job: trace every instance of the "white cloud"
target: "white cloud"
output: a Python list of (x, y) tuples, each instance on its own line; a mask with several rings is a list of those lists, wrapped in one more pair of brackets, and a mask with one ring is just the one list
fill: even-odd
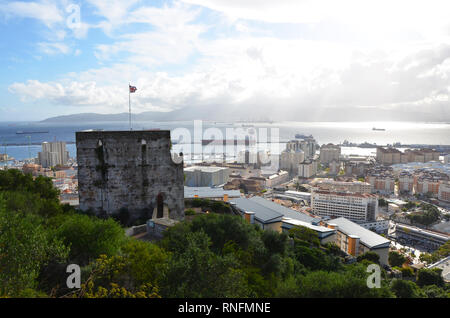
[[(128, 81), (139, 88), (132, 98), (135, 111), (157, 110), (162, 111), (191, 107), (193, 113), (203, 114), (264, 113), (268, 116), (284, 114), (289, 120), (313, 113), (317, 116), (343, 116), (345, 110), (360, 111), (392, 110), (396, 115), (405, 112), (436, 112), (441, 119), (450, 117), (444, 105), (448, 104), (450, 65), (450, 42), (443, 38), (433, 36), (431, 30), (442, 28), (445, 24), (440, 20), (441, 12), (436, 14), (436, 21), (422, 30), (408, 22), (415, 19), (423, 6), (414, 0), (406, 7), (408, 11), (396, 3), (391, 5), (392, 12), (385, 12), (387, 2), (382, 0), (379, 7), (364, 7), (354, 2), (355, 16), (339, 1), (251, 1), (190, 0), (185, 2), (201, 4), (231, 16), (230, 20), (206, 21), (199, 18), (204, 13), (200, 8), (177, 2), (172, 5), (159, 8), (142, 5), (139, 1), (117, 2), (102, 0), (90, 0), (98, 15), (104, 18), (98, 25), (85, 28), (100, 27), (110, 36), (111, 42), (97, 43), (94, 53), (101, 66), (60, 76), (60, 80), (46, 82), (35, 80), (11, 84), (8, 91), (19, 96), (25, 102), (43, 102), (64, 107), (89, 107), (89, 111), (109, 113), (128, 110)], [(300, 37), (282, 37), (274, 32), (269, 33), (270, 25), (254, 26), (248, 19), (270, 22), (332, 22), (308, 27), (307, 31), (312, 35), (308, 40)], [(408, 38), (402, 43), (384, 42), (384, 33), (397, 31), (394, 21), (396, 17), (402, 28), (419, 32), (421, 36)], [(57, 40), (39, 43), (41, 50), (46, 54), (72, 53), (71, 47)], [(345, 29), (343, 39), (325, 37), (323, 29), (330, 31), (335, 26), (336, 18), (356, 28)], [(347, 31), (367, 34), (369, 43), (376, 34), (377, 41), (370, 45), (346, 38)], [(203, 35), (212, 28), (219, 29), (228, 23), (237, 31), (231, 33), (216, 31), (213, 37)], [(132, 33), (128, 27), (135, 23), (151, 26)], [(127, 32), (114, 32), (125, 24)], [(78, 55), (82, 52), (76, 49), (73, 54)], [(156, 67), (167, 71), (155, 71)], [(421, 19), (418, 26), (424, 23)]]
[[(204, 106), (218, 113), (227, 112), (233, 114), (263, 113), (270, 117), (282, 114), (292, 119), (318, 112), (317, 116), (342, 116), (343, 112), (357, 110), (386, 110), (397, 116), (410, 113), (434, 113), (441, 119), (449, 118), (449, 114), (444, 105), (448, 103), (449, 85), (445, 77), (450, 75), (450, 69), (447, 62), (450, 58), (449, 46), (428, 47), (400, 60), (394, 60), (388, 55), (375, 57), (370, 53), (358, 53), (356, 61), (349, 56), (337, 67), (333, 68), (334, 62), (320, 66), (320, 60), (327, 56), (324, 52), (338, 52), (336, 47), (326, 47), (322, 44), (316, 46), (303, 43), (295, 47), (289, 42), (283, 44), (276, 41), (254, 42), (246, 38), (227, 45), (220, 41), (206, 48), (207, 55), (191, 72), (175, 76), (164, 72), (152, 72), (147, 69), (123, 64), (72, 74), (62, 83), (31, 81), (10, 85), (10, 91), (29, 101), (45, 100), (53, 104), (63, 106), (89, 106), (91, 110), (109, 113), (127, 110), (127, 86), (129, 81), (138, 87), (137, 93), (132, 95), (134, 111), (169, 110), (191, 107), (194, 113)], [(420, 56), (422, 61), (413, 68), (408, 67), (408, 60)], [(290, 51), (280, 57), (275, 47), (283, 51), (290, 47)], [(225, 47), (230, 48), (231, 52), (222, 52)], [(418, 76), (428, 71), (428, 77)], [(232, 46), (240, 49), (231, 50)]]
[(120, 0), (87, 0), (87, 2), (95, 8), (95, 14), (104, 18), (104, 20), (95, 26), (102, 28), (107, 34), (111, 34), (115, 28), (125, 23), (127, 19), (130, 8), (140, 1), (138, 0), (130, 0), (126, 1)]
[(130, 12), (127, 16), (120, 19), (120, 23), (128, 24), (135, 23), (143, 23), (152, 26), (154, 29), (150, 31), (128, 33), (117, 36), (112, 44), (100, 44), (96, 46), (95, 56), (101, 61), (115, 59), (121, 53), (126, 53), (129, 57), (128, 62), (131, 64), (140, 64), (148, 66), (157, 64), (172, 63), (180, 63), (186, 60), (189, 56), (195, 52), (198, 41), (199, 35), (208, 29), (202, 24), (190, 24), (198, 15), (198, 11), (190, 10), (185, 6), (176, 3), (174, 6), (170, 7), (165, 6), (161, 8), (149, 7), (141, 7)]
[(44, 23), (47, 27), (51, 27), (54, 25), (63, 21), (63, 16), (58, 6), (53, 3), (49, 1), (31, 2), (14, 1), (12, 2), (0, 3), (0, 12), (8, 17), (12, 17), (29, 18), (36, 19)]
[(431, 0), (427, 1), (417, 0), (384, 0), (372, 1), (350, 0), (280, 0), (276, 1), (270, 0), (245, 1), (237, 0), (181, 0), (184, 2), (209, 8), (223, 13), (233, 19), (240, 19), (262, 21), (270, 23), (287, 23), (314, 24), (324, 23), (329, 24), (336, 23), (350, 26), (356, 32), (377, 41), (385, 41), (392, 37), (403, 41), (412, 36), (412, 38), (422, 37), (426, 39), (448, 36), (450, 23), (448, 19), (449, 2), (445, 0)]
[(71, 51), (70, 50), (69, 46), (63, 43), (53, 42), (40, 42), (42, 43), (38, 43), (39, 50), (43, 53), (47, 54), (48, 55), (53, 55), (62, 53), (63, 54), (67, 54)]

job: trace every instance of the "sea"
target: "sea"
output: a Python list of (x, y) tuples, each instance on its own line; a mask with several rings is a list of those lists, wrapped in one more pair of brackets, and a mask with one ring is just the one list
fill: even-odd
[[(328, 143), (338, 144), (346, 141), (359, 144), (365, 142), (378, 145), (391, 145), (395, 143), (408, 144), (439, 145), (450, 145), (450, 123), (393, 122), (294, 122), (290, 121), (280, 122), (257, 122), (249, 123), (237, 122), (201, 121), (201, 131), (204, 140), (216, 135), (210, 132), (220, 130), (225, 139), (229, 131), (241, 129), (256, 135), (259, 139), (266, 134), (273, 144), (268, 144), (271, 148), (273, 153), (283, 150), (286, 142), (295, 138), (295, 134), (312, 135), (320, 145)], [(20, 161), (37, 157), (38, 152), (42, 150), (41, 143), (47, 141), (64, 141), (68, 143), (67, 148), (71, 157), (76, 159), (75, 132), (87, 130), (130, 130), (129, 122), (97, 122), (75, 123), (23, 122), (0, 122), (0, 153), (7, 153), (8, 156)], [(199, 127), (200, 122), (188, 121), (159, 122), (149, 121), (143, 122), (137, 121), (132, 123), (132, 130), (154, 129), (171, 130), (172, 136), (181, 131), (187, 131), (194, 137), (194, 129)], [(342, 155), (375, 155), (376, 148), (342, 147)], [(191, 150), (194, 154), (194, 142), (188, 142), (183, 143), (173, 139), (173, 151), (187, 153)], [(382, 129), (384, 130), (373, 130), (373, 128)], [(271, 140), (271, 136), (278, 137)]]

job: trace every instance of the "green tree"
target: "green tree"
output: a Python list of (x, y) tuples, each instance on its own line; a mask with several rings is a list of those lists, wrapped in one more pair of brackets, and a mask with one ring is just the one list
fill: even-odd
[(414, 272), (412, 268), (408, 266), (406, 267), (402, 267), (400, 270), (402, 274), (402, 277), (414, 277)]
[(117, 222), (112, 219), (108, 219), (104, 220), (80, 214), (76, 214), (67, 216), (56, 232), (57, 237), (61, 239), (66, 245), (70, 246), (70, 259), (75, 262), (81, 265), (85, 265), (99, 257), (101, 254), (110, 255), (114, 255), (119, 249), (125, 238), (124, 231)]
[(369, 251), (364, 254), (357, 257), (357, 261), (360, 262), (363, 260), (368, 260), (374, 263), (379, 264), (379, 258), (380, 258), (378, 254), (374, 252), (370, 251)]
[(381, 198), (378, 200), (378, 202), (380, 207), (383, 207), (388, 205), (388, 203), (385, 199)]
[(394, 279), (391, 284), (391, 289), (395, 294), (398, 298), (418, 298), (426, 296), (414, 282), (410, 281), (395, 279)]
[(237, 267), (238, 263), (232, 255), (218, 256), (210, 250), (211, 243), (210, 239), (203, 231), (187, 233), (185, 249), (180, 253), (174, 253), (169, 261), (167, 272), (166, 271), (161, 289), (162, 295), (166, 297), (179, 297), (183, 298), (188, 297), (211, 297), (215, 298), (220, 297), (245, 297), (249, 295), (244, 272)]
[(299, 240), (304, 241), (309, 243), (313, 246), (318, 246), (320, 245), (320, 241), (318, 237), (316, 232), (306, 227), (302, 226), (297, 226), (289, 230), (289, 237), (290, 237), (295, 240)]
[(354, 266), (356, 267), (351, 267), (342, 273), (338, 272), (316, 271), (310, 272), (305, 276), (300, 278), (298, 294), (299, 297), (340, 298), (354, 298), (391, 297), (392, 295), (389, 289), (384, 286), (380, 288), (367, 288), (367, 278), (369, 274), (365, 272), (365, 266)]
[(30, 174), (24, 174), (20, 171), (16, 169), (10, 169), (8, 170), (0, 170), (0, 192), (8, 191), (12, 191), (27, 192), (38, 194), (42, 199), (58, 200), (59, 191), (53, 187), (53, 184), (50, 178), (39, 176), (34, 179)]
[(450, 291), (446, 291), (446, 290), (435, 285), (427, 285), (422, 288), (423, 291), (428, 298), (450, 298)]
[(419, 259), (420, 261), (425, 263), (432, 264), (434, 262), (433, 257), (431, 254), (427, 253), (421, 253), (419, 257)]
[(133, 239), (129, 239), (122, 247), (121, 249), (125, 262), (125, 271), (133, 282), (136, 287), (144, 284), (150, 281), (154, 286), (158, 286), (161, 278), (167, 268), (167, 264), (169, 255), (165, 250), (154, 244)]
[(388, 261), (391, 266), (396, 266), (401, 267), (406, 261), (407, 260), (406, 257), (399, 253), (394, 251), (390, 251), (388, 255)]
[(436, 261), (443, 258), (450, 256), (450, 241), (447, 241), (446, 243), (439, 247), (439, 249), (433, 253), (433, 260)]
[(15, 296), (19, 295), (23, 290), (34, 290), (38, 285), (37, 278), (40, 272), (40, 269), (52, 259), (58, 260), (62, 262), (67, 256), (68, 251), (61, 241), (51, 237), (49, 232), (45, 230), (37, 216), (9, 211), (5, 209), (4, 201), (0, 196), (0, 295)]
[(82, 283), (81, 288), (73, 292), (68, 293), (63, 297), (90, 298), (160, 298), (159, 289), (149, 281), (136, 286), (134, 281), (130, 281), (128, 261), (124, 256), (117, 255), (113, 256), (109, 256), (102, 254), (93, 264), (92, 270), (89, 275), (86, 281)]
[(417, 284), (421, 287), (428, 285), (435, 285), (439, 287), (445, 286), (444, 285), (444, 281), (441, 274), (442, 274), (442, 270), (438, 268), (434, 269), (429, 269), (423, 268), (418, 271), (417, 280)]

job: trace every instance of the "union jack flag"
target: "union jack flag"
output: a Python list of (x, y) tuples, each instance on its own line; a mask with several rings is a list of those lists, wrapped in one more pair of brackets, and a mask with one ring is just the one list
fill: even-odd
[(135, 93), (137, 89), (135, 86), (133, 86), (129, 85), (129, 92), (131, 93)]

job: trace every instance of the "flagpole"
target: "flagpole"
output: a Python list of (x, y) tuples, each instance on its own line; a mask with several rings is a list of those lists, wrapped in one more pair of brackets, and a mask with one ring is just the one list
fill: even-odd
[(129, 94), (129, 122), (130, 130), (132, 130), (131, 121), (131, 99), (130, 95), (131, 97), (130, 86), (130, 82), (129, 85), (129, 90), (128, 88)]

